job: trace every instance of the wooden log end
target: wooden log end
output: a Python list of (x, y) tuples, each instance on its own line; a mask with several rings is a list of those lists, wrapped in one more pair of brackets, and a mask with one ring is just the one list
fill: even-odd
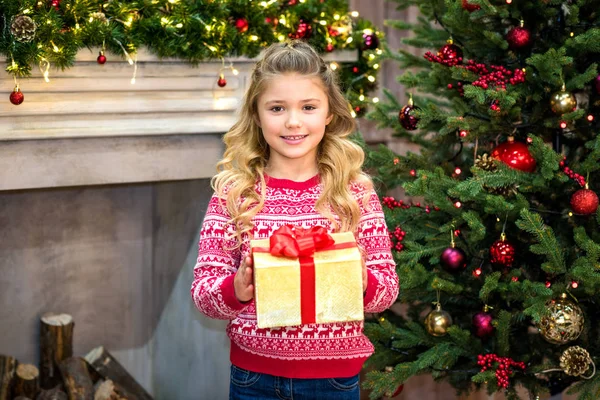
[(73, 323), (73, 318), (71, 315), (63, 313), (59, 314), (48, 312), (41, 317), (41, 321), (48, 325), (57, 326), (64, 326)]

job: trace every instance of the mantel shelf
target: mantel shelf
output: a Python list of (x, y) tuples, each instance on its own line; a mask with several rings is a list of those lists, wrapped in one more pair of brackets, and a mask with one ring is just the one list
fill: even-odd
[[(18, 82), (26, 100), (18, 107), (5, 100), (0, 103), (0, 191), (49, 187), (91, 185), (206, 178), (214, 175), (215, 165), (222, 153), (221, 135), (233, 125), (256, 59), (241, 57), (203, 62), (195, 66), (177, 59), (160, 59), (143, 48), (137, 53), (136, 84), (130, 84), (135, 69), (121, 55), (107, 54), (108, 62), (100, 66), (96, 61), (98, 49), (79, 51), (74, 67), (61, 71), (50, 68), (49, 82), (45, 82), (41, 71), (35, 67), (31, 78)], [(348, 62), (358, 59), (357, 52), (333, 52), (324, 56), (327, 61)], [(13, 77), (3, 73), (0, 77), (0, 92), (9, 93), (14, 89)], [(220, 71), (225, 75), (228, 84), (222, 88), (216, 85)], [(231, 62), (240, 73), (236, 76), (226, 67)], [(7, 63), (0, 63), (0, 69), (5, 69)]]

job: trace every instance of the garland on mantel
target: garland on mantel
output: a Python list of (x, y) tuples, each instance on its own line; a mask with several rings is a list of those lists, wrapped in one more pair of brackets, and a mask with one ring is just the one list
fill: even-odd
[[(360, 116), (365, 113), (367, 105), (379, 99), (366, 96), (375, 88), (380, 59), (382, 35), (370, 21), (358, 17), (358, 12), (349, 12), (347, 0), (287, 0), (283, 1), (229, 0), (149, 0), (127, 1), (105, 0), (0, 0), (0, 53), (7, 58), (7, 72), (15, 77), (15, 89), (10, 96), (12, 104), (20, 104), (25, 98), (18, 85), (18, 78), (31, 76), (32, 66), (38, 65), (46, 79), (51, 68), (65, 69), (73, 66), (78, 49), (98, 47), (102, 49), (97, 60), (100, 65), (110, 61), (111, 54), (124, 58), (135, 66), (137, 49), (144, 47), (161, 58), (178, 58), (193, 64), (208, 60), (224, 60), (228, 57), (241, 56), (256, 57), (260, 51), (271, 43), (292, 38), (307, 40), (323, 54), (343, 50), (358, 50), (357, 61), (331, 64), (339, 71), (341, 83), (355, 115)], [(219, 86), (227, 85), (223, 75), (217, 77)]]

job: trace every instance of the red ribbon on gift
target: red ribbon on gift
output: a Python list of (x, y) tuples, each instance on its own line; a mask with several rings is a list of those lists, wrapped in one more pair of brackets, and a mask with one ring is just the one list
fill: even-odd
[(316, 323), (316, 298), (314, 252), (329, 247), (335, 243), (334, 239), (329, 235), (324, 227), (317, 226), (306, 229), (289, 225), (285, 225), (276, 230), (270, 238), (270, 247), (269, 251), (271, 255), (298, 258), (300, 263), (301, 315), (302, 324)]

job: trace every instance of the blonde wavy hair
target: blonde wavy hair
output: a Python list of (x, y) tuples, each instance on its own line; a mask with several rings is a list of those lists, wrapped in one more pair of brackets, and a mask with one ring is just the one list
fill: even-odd
[[(252, 230), (252, 219), (263, 207), (266, 194), (264, 171), (269, 157), (269, 148), (257, 123), (258, 115), (258, 100), (272, 78), (286, 74), (295, 73), (319, 78), (329, 99), (329, 113), (334, 116), (325, 129), (325, 134), (318, 148), (317, 161), (322, 192), (315, 206), (318, 212), (331, 221), (335, 231), (356, 231), (360, 216), (360, 205), (353, 199), (349, 184), (354, 181), (369, 190), (373, 185), (371, 179), (362, 170), (364, 155), (363, 149), (349, 138), (356, 128), (355, 121), (351, 114), (348, 102), (340, 90), (335, 73), (310, 45), (301, 41), (295, 40), (271, 45), (254, 67), (238, 120), (224, 136), (225, 149), (224, 156), (217, 165), (217, 173), (210, 183), (220, 199), (226, 198), (225, 206), (231, 216), (229, 223), (234, 225), (239, 246), (242, 241), (242, 235)], [(370, 191), (366, 189), (362, 204), (367, 205)], [(259, 180), (260, 193), (255, 189)], [(336, 221), (335, 214), (339, 217), (340, 224)]]

